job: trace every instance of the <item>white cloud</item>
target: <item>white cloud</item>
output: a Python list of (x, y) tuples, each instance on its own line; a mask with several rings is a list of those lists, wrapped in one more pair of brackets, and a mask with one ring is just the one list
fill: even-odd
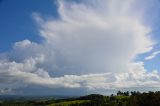
[(42, 19), (38, 14), (34, 13), (34, 16), (40, 26), (39, 32), (44, 39), (42, 43), (37, 43), (27, 40), (16, 42), (13, 48), (10, 52), (4, 54), (0, 62), (0, 75), (1, 83), (7, 86), (10, 84), (17, 86), (17, 82), (20, 87), (22, 83), (28, 85), (38, 85), (53, 88), (57, 88), (61, 87), (68, 88), (87, 88), (91, 90), (96, 89), (118, 89), (123, 88), (146, 87), (150, 86), (155, 87), (159, 87), (160, 78), (158, 71), (149, 72), (145, 69), (142, 62), (135, 62), (134, 60), (137, 55), (151, 51), (155, 43), (152, 39), (150, 34), (153, 28), (145, 24), (144, 19), (145, 14), (142, 7), (137, 11), (135, 4), (139, 3), (139, 0), (124, 0), (120, 2), (116, 0), (108, 1), (110, 0), (103, 0), (101, 1), (89, 1), (79, 4), (67, 1), (59, 1), (59, 12), (60, 18), (56, 20), (52, 19), (46, 20)]
[(154, 59), (159, 53), (160, 55), (160, 51), (156, 51), (154, 52), (149, 56), (145, 58), (145, 60), (149, 60)]
[(0, 88), (0, 94), (7, 94), (11, 92), (12, 92), (14, 91), (10, 88)]

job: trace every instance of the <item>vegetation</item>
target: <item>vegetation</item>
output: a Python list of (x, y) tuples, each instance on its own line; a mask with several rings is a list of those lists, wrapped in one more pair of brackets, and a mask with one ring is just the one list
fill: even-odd
[(90, 103), (90, 100), (74, 100), (72, 101), (66, 101), (58, 103), (54, 103), (47, 106), (82, 106)]
[(56, 99), (44, 100), (39, 100), (25, 101), (7, 100), (6, 101), (0, 100), (0, 106), (160, 106), (160, 92), (150, 92), (146, 93), (134, 92), (124, 92), (118, 91), (117, 95), (105, 96), (97, 94), (93, 94), (76, 98), (62, 99), (54, 100)]

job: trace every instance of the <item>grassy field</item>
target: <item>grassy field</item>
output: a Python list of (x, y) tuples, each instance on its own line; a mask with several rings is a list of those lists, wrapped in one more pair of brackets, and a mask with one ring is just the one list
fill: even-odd
[(116, 99), (128, 99), (130, 97), (128, 96), (115, 96)]
[(78, 105), (86, 103), (89, 103), (91, 101), (89, 100), (75, 100), (71, 101), (65, 101), (58, 103), (54, 103), (47, 106), (67, 106), (74, 105)]

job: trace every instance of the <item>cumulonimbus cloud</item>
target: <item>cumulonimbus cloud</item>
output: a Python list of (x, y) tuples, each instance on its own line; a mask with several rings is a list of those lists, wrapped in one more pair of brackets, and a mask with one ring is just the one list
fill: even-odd
[(54, 88), (60, 87), (73, 88), (85, 87), (91, 89), (114, 89), (136, 87), (145, 87), (150, 86), (155, 87), (159, 87), (160, 77), (158, 71), (147, 72), (143, 65), (143, 62), (138, 62), (134, 61), (137, 55), (151, 51), (155, 43), (150, 34), (152, 30), (151, 26), (147, 25), (144, 20), (145, 12), (143, 7), (139, 8), (139, 12), (136, 8), (136, 4), (138, 4), (140, 0), (125, 0), (121, 1), (115, 0), (87, 1), (79, 3), (61, 0), (63, 1), (58, 1), (58, 5), (59, 19), (42, 19), (38, 14), (34, 13), (33, 15), (40, 27), (39, 31), (44, 40), (40, 43), (32, 42), (27, 40), (16, 42), (13, 48), (10, 52), (1, 55), (0, 68), (0, 78), (3, 86), (8, 86), (12, 83), (12, 86), (23, 83), (27, 85), (39, 85)]

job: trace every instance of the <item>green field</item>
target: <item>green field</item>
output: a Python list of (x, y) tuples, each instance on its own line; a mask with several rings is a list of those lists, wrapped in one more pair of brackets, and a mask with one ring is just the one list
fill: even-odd
[(58, 103), (54, 103), (47, 106), (64, 106), (77, 105), (86, 104), (90, 102), (90, 100), (74, 100), (72, 101), (66, 101)]

